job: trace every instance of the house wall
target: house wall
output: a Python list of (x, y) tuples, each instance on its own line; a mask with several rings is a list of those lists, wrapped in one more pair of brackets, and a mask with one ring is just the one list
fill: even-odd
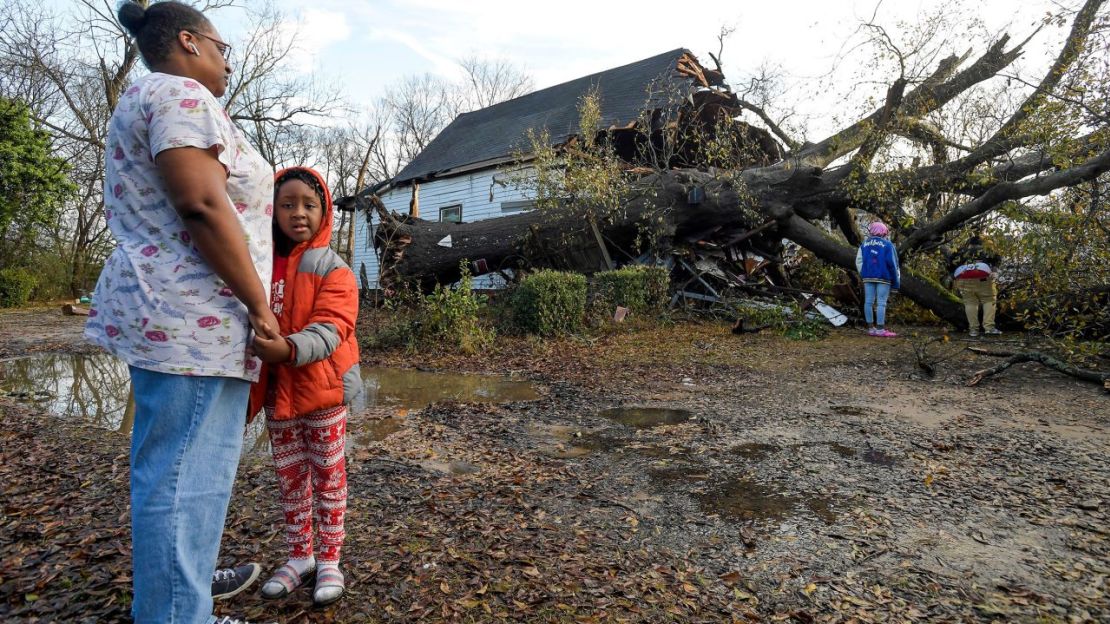
[[(456, 205), (462, 205), (462, 222), (471, 222), (495, 218), (512, 213), (502, 211), (502, 202), (528, 201), (531, 197), (525, 189), (516, 188), (510, 179), (510, 174), (500, 169), (489, 169), (444, 179), (438, 179), (420, 185), (419, 196), (420, 217), (427, 220), (438, 220), (440, 208)], [(371, 228), (364, 219), (359, 219), (356, 224), (354, 259), (353, 268), (357, 278), (360, 274), (360, 269), (364, 266), (369, 288), (378, 288), (379, 265), (372, 241)], [(380, 196), (387, 210), (407, 215), (412, 191), (411, 185), (393, 189)], [(488, 275), (474, 279), (474, 289), (501, 288), (503, 280), (497, 275)], [(377, 216), (373, 215), (373, 226), (377, 225)]]

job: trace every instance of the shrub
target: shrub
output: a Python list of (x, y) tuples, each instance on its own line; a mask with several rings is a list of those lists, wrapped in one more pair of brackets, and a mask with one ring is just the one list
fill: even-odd
[(542, 270), (524, 278), (510, 296), (513, 326), (520, 331), (533, 334), (548, 335), (571, 333), (581, 329), (585, 313), (587, 285), (584, 275), (546, 270)]
[(471, 354), (490, 346), (496, 333), (484, 324), (480, 317), (486, 298), (472, 292), (472, 279), (463, 261), (462, 276), (456, 288), (439, 285), (429, 295), (422, 295), (407, 285), (398, 288), (395, 294), (386, 300), (381, 309), (363, 309), (360, 313), (365, 323), (360, 335), (360, 346), (367, 351), (395, 349), (435, 351), (450, 351)]
[(472, 289), (472, 278), (467, 267), (468, 262), (461, 262), (462, 276), (456, 289), (437, 284), (433, 292), (421, 300), (417, 334), (421, 343), (429, 347), (446, 346), (452, 350), (469, 354), (477, 352), (493, 343), (494, 334), (493, 330), (484, 328), (480, 322), (479, 313), (485, 298), (475, 294)]
[(23, 268), (8, 268), (0, 270), (0, 307), (18, 307), (26, 304), (37, 280), (34, 274)]
[(636, 313), (648, 314), (660, 312), (666, 304), (669, 284), (669, 272), (662, 267), (628, 266), (620, 269), (598, 273), (594, 277), (594, 289), (598, 298), (608, 304), (610, 308), (614, 306), (623, 306)]

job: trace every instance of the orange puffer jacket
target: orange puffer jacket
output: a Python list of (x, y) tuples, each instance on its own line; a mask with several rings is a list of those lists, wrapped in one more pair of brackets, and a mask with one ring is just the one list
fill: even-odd
[[(264, 365), (259, 380), (251, 389), (249, 415), (253, 418), (262, 408), (271, 380), (276, 383), (274, 419), (283, 420), (322, 409), (347, 404), (362, 390), (355, 326), (359, 303), (356, 282), (352, 271), (329, 246), (334, 212), (330, 192), (322, 176), (309, 168), (300, 168), (315, 176), (323, 189), (325, 211), (318, 232), (308, 241), (297, 245), (290, 254), (288, 261), (282, 313), (279, 319), (280, 333), (292, 342), (296, 350), (291, 363)], [(275, 173), (275, 180), (287, 171), (283, 170)]]

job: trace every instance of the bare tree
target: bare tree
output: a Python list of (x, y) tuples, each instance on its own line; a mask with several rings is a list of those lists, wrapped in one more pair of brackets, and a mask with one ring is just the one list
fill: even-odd
[[(103, 163), (108, 121), (121, 94), (142, 70), (138, 48), (115, 18), (115, 0), (77, 0), (61, 12), (18, 0), (0, 0), (0, 95), (28, 103), (37, 122), (52, 134), (54, 152), (69, 161), (72, 181), (78, 189), (51, 230), (47, 244), (59, 260), (61, 275), (46, 275), (65, 282), (65, 288), (73, 295), (88, 287), (113, 244), (103, 216)], [(252, 4), (254, 18), (249, 35), (233, 47), (237, 55), (227, 106), (234, 119), (272, 164), (307, 161), (311, 152), (310, 131), (343, 107), (337, 89), (291, 68), (295, 53), (295, 32), (290, 33), (281, 13), (269, 2)], [(207, 0), (198, 7), (209, 16), (236, 4), (236, 0)]]
[(527, 94), (534, 89), (532, 77), (509, 61), (502, 59), (487, 59), (472, 54), (458, 61), (466, 75), (458, 87), (457, 101), (454, 108), (456, 113), (461, 113), (488, 107), (500, 102), (512, 99)]
[(251, 23), (242, 45), (233, 48), (233, 72), (226, 99), (228, 112), (262, 154), (275, 168), (284, 165), (311, 162), (312, 140), (316, 130), (336, 115), (347, 111), (339, 89), (315, 72), (306, 73), (292, 67), (299, 52), (297, 45), (297, 33), (285, 16), (271, 1), (252, 8)]

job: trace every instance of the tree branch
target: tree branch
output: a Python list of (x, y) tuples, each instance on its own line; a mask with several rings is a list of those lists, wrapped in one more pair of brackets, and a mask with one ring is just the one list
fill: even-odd
[(949, 212), (935, 221), (917, 229), (904, 239), (899, 246), (899, 254), (904, 254), (943, 232), (948, 231), (977, 216), (984, 214), (1003, 202), (1033, 195), (1043, 195), (1062, 187), (1074, 185), (1097, 177), (1110, 169), (1110, 149), (1079, 165), (1024, 182), (1005, 182), (997, 184), (975, 199)]
[[(993, 367), (977, 371), (968, 382), (967, 386), (974, 386), (980, 383), (983, 379), (999, 374), (1015, 364), (1026, 362), (1037, 362), (1043, 365), (1078, 379), (1099, 384), (1105, 384), (1110, 381), (1110, 373), (1078, 368), (1046, 354), (1038, 352), (1026, 352), (1011, 355), (1007, 360)], [(987, 355), (996, 355), (988, 353)]]
[[(936, 71), (904, 98), (903, 114), (910, 117), (920, 117), (943, 106), (969, 88), (992, 77), (999, 71), (1011, 63), (1021, 54), (1023, 43), (1008, 51), (1004, 49), (1009, 40), (1008, 34), (994, 44), (970, 66), (947, 81), (942, 82), (944, 74), (954, 70), (955, 62), (951, 57), (943, 60)], [(868, 130), (876, 125), (883, 110), (879, 109), (864, 119), (816, 144), (803, 147), (795, 156), (802, 163), (823, 167), (840, 157), (857, 149), (868, 136)]]
[(735, 102), (738, 106), (754, 113), (767, 125), (769, 130), (773, 133), (791, 150), (796, 150), (802, 145), (782, 130), (780, 126), (773, 121), (762, 108), (736, 96)]

